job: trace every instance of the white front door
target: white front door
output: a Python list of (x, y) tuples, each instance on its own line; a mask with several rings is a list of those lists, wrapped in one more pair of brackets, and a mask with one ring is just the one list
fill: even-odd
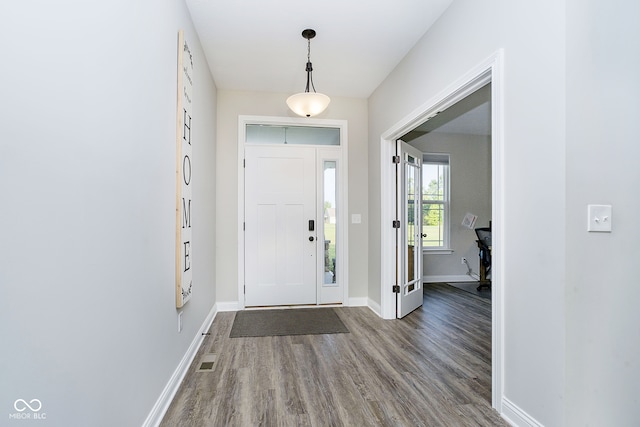
[(401, 141), (398, 141), (398, 152), (400, 156), (400, 162), (398, 166), (397, 195), (398, 217), (400, 221), (400, 227), (397, 231), (397, 264), (399, 291), (397, 295), (397, 318), (402, 318), (423, 304), (422, 269), (422, 201), (421, 178), (422, 153), (416, 149)]
[(316, 148), (300, 146), (247, 146), (245, 152), (245, 306), (316, 304), (317, 300), (316, 282), (317, 278), (317, 262), (316, 245), (318, 225), (316, 215)]

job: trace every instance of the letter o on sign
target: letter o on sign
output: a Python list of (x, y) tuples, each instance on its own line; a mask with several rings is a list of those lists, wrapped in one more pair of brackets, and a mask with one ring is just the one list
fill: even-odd
[(183, 159), (183, 179), (185, 184), (188, 185), (190, 184), (191, 176), (191, 164), (190, 159), (188, 155), (185, 155)]

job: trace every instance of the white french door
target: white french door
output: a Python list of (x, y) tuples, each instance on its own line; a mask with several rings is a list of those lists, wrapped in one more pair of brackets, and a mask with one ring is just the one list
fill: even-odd
[(401, 318), (423, 305), (422, 268), (422, 198), (421, 181), (422, 153), (416, 149), (401, 141), (397, 141), (397, 152), (400, 157), (400, 161), (397, 165), (397, 216), (400, 226), (397, 230), (396, 240), (397, 244), (397, 277), (399, 288), (396, 297), (396, 317)]
[(246, 145), (245, 153), (245, 306), (259, 306), (317, 304), (317, 244), (316, 149), (312, 147), (296, 146), (256, 146)]

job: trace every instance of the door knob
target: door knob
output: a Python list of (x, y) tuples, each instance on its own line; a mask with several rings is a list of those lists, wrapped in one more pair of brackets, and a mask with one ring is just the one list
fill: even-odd
[(314, 237), (312, 236), (310, 236), (309, 239), (309, 241), (313, 242), (314, 241)]
[(424, 233), (420, 235), (422, 236), (421, 237), (425, 238), (428, 236), (426, 235), (428, 234)]

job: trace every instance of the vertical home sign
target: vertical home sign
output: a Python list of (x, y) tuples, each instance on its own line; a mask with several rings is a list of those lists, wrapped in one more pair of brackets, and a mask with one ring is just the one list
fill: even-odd
[(191, 224), (192, 190), (192, 142), (191, 138), (192, 120), (192, 94), (193, 58), (189, 47), (184, 37), (184, 31), (180, 30), (178, 36), (179, 42), (178, 47), (177, 124), (177, 151), (176, 176), (177, 180), (176, 215), (176, 305), (179, 309), (191, 298), (192, 292), (192, 233)]

